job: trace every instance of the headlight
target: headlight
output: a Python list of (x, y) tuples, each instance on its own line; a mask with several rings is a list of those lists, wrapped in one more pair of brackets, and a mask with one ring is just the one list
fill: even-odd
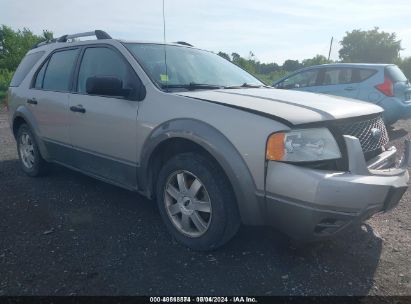
[(327, 160), (332, 159), (337, 159), (341, 157), (341, 153), (334, 137), (327, 128), (314, 128), (310, 129), (290, 130), (290, 131), (274, 133), (268, 138), (266, 150), (266, 159), (269, 160), (295, 162)]

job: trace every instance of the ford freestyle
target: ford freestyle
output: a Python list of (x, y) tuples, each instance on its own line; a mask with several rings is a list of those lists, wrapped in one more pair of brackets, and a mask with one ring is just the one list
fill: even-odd
[[(169, 43), (128, 42), (112, 39), (106, 32), (98, 31), (64, 36), (35, 46), (28, 52), (15, 73), (8, 92), (10, 125), (15, 137), (22, 169), (30, 176), (39, 176), (47, 171), (48, 163), (56, 163), (99, 179), (139, 193), (157, 201), (159, 212), (168, 230), (180, 243), (197, 250), (209, 250), (225, 244), (235, 235), (240, 225), (271, 225), (298, 240), (315, 240), (333, 236), (348, 227), (395, 206), (406, 190), (409, 177), (407, 170), (410, 150), (408, 141), (401, 161), (395, 148), (387, 146), (389, 139), (382, 118), (382, 108), (373, 104), (313, 93), (275, 89), (264, 85), (258, 80), (235, 65), (213, 53), (193, 47), (186, 43)], [(95, 35), (96, 40), (76, 41), (77, 37)]]

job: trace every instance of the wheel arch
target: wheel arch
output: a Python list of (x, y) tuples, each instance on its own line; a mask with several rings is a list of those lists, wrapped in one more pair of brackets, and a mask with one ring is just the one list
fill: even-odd
[(256, 192), (256, 188), (253, 177), (240, 153), (227, 137), (214, 127), (204, 122), (193, 119), (175, 119), (164, 123), (154, 129), (146, 140), (143, 146), (140, 161), (141, 166), (137, 177), (140, 189), (149, 197), (153, 197), (156, 180), (156, 175), (160, 169), (164, 160), (161, 155), (171, 152), (170, 157), (182, 152), (198, 152), (206, 155), (212, 158), (222, 170), (229, 182), (235, 195), (242, 222), (248, 224), (257, 224), (261, 221), (262, 215), (258, 207)]

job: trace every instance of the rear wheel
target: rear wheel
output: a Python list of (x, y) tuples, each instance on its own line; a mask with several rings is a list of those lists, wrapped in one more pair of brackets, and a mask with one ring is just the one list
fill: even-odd
[(22, 124), (19, 128), (17, 134), (17, 148), (21, 166), (24, 172), (29, 175), (33, 177), (43, 175), (47, 170), (47, 163), (41, 156), (40, 152), (39, 152), (37, 143), (33, 134), (29, 127), (25, 124)]
[(196, 250), (210, 250), (221, 246), (233, 237), (239, 228), (240, 221), (235, 199), (227, 179), (220, 169), (208, 158), (198, 154), (190, 153), (184, 153), (171, 158), (160, 171), (157, 184), (157, 202), (162, 218), (172, 235), (182, 244)]

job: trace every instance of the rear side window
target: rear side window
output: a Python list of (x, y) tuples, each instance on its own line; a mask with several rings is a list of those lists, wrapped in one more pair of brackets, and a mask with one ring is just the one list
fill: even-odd
[(393, 82), (406, 82), (407, 80), (406, 76), (404, 74), (398, 66), (392, 65), (393, 66), (388, 66), (386, 67), (386, 71), (390, 78)]
[(44, 63), (40, 70), (37, 74), (34, 86), (37, 89), (41, 89), (43, 87), (43, 83), (45, 72), (47, 66), (47, 62), (45, 63)]
[(377, 72), (377, 71), (373, 69), (359, 68), (327, 68), (324, 74), (322, 85), (338, 85), (355, 83), (359, 83), (369, 78)]
[(10, 86), (12, 87), (16, 87), (20, 85), (28, 73), (38, 61), (44, 54), (44, 51), (39, 51), (41, 52), (32, 53), (25, 56), (19, 65), (11, 81)]
[(53, 54), (50, 59), (45, 70), (43, 80), (37, 79), (41, 77), (42, 69), (38, 73), (35, 83), (35, 86), (40, 84), (42, 88), (46, 90), (59, 91), (69, 91), (71, 86), (70, 82), (72, 73), (74, 68), (75, 61), (78, 53), (78, 49), (71, 49), (69, 50), (59, 51)]
[(323, 85), (333, 85), (346, 84), (351, 83), (352, 71), (352, 69), (348, 68), (330, 68), (326, 70), (324, 74)]

